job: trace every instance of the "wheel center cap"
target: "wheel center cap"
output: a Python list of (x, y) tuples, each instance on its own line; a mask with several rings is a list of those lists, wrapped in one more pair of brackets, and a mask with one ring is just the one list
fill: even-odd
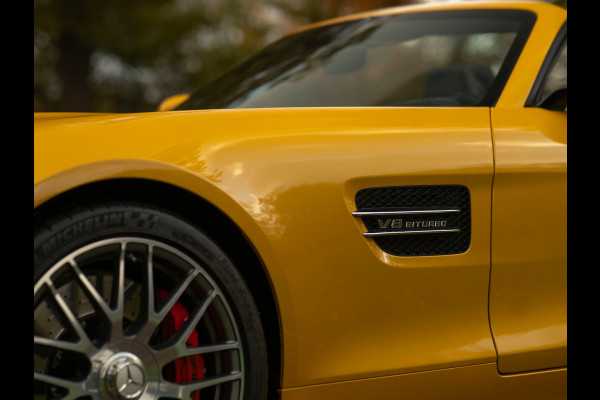
[(138, 399), (144, 391), (145, 387), (145, 373), (142, 365), (139, 359), (131, 353), (118, 353), (109, 359), (105, 371), (105, 378), (106, 387), (110, 393), (117, 399)]

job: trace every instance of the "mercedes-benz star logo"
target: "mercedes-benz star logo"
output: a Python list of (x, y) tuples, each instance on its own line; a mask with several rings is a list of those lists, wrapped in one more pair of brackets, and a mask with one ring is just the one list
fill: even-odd
[(140, 397), (144, 393), (145, 387), (145, 373), (141, 362), (137, 357), (130, 353), (117, 353), (107, 361), (101, 375), (107, 389), (109, 396), (118, 400), (134, 400)]
[(144, 386), (144, 373), (140, 367), (130, 362), (126, 362), (124, 365), (122, 364), (116, 374), (115, 383), (115, 387), (118, 393), (124, 398), (129, 399), (133, 399), (139, 396), (143, 390)]

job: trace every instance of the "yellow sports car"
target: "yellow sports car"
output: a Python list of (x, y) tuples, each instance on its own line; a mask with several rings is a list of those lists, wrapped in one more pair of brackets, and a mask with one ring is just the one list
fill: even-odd
[(193, 95), (166, 102), (161, 111), (136, 114), (34, 114), (34, 399), (442, 399), (546, 399), (566, 397), (567, 324), (566, 299), (567, 11), (551, 4), (531, 2), (464, 3), (391, 8), (318, 23), (282, 38)]

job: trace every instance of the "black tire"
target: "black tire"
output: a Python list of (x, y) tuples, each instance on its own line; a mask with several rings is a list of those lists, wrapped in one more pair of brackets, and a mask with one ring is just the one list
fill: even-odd
[(266, 397), (267, 365), (266, 346), (257, 308), (244, 281), (227, 256), (205, 233), (172, 213), (142, 204), (110, 202), (71, 210), (66, 214), (46, 216), (43, 222), (34, 218), (34, 398), (98, 399), (102, 398), (129, 399), (243, 399), (262, 399)]

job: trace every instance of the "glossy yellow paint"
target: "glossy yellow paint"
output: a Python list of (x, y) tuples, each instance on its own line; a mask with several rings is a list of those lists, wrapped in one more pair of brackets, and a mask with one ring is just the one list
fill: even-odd
[(553, 40), (567, 19), (566, 11), (558, 8), (543, 7), (534, 9), (538, 17), (529, 39), (497, 104), (491, 111), (494, 143), (495, 167), (493, 198), (492, 271), (490, 286), (490, 320), (498, 356), (498, 368), (501, 373), (514, 373), (567, 366), (567, 189), (567, 112), (553, 111), (523, 107)]
[(527, 42), (496, 105), (496, 108), (516, 108), (523, 107), (529, 95), (540, 68), (553, 41), (559, 31), (567, 19), (567, 14), (566, 10), (541, 3), (531, 4), (524, 2), (523, 6), (530, 10), (538, 15), (538, 17)]
[[(88, 181), (127, 177), (163, 180), (191, 190), (217, 205), (241, 227), (262, 257), (276, 292), (281, 315), (285, 361), (283, 385), (289, 387), (496, 361), (496, 355), (490, 335), (487, 313), (492, 156), (488, 109), (306, 109), (203, 111), (70, 119), (61, 124), (56, 120), (48, 121), (36, 136), (34, 174), (37, 183), (33, 194), (41, 199)], [(362, 236), (362, 223), (350, 214), (354, 209), (354, 194), (359, 188), (384, 185), (437, 184), (461, 184), (470, 187), (472, 199), (473, 237), (470, 251), (455, 256), (402, 258), (387, 256)], [(67, 145), (72, 151), (62, 151)]]
[(492, 270), (490, 301), (490, 319), (499, 356), (499, 371), (507, 373), (566, 366), (567, 356), (567, 112), (549, 111), (535, 108), (513, 109), (492, 109), (496, 170), (493, 195)]
[(567, 398), (567, 373), (565, 368), (546, 372), (535, 372), (509, 376), (498, 375), (495, 363), (479, 365), (369, 379), (288, 389), (282, 391), (281, 400), (323, 399), (331, 400), (364, 399), (393, 400), (402, 399), (437, 400), (443, 398), (455, 399), (518, 400), (557, 400)]
[[(542, 244), (525, 229), (519, 232), (519, 243), (514, 243), (514, 223), (548, 223), (549, 232), (562, 232), (567, 222), (560, 210), (564, 173), (562, 162), (567, 141), (561, 130), (545, 129), (566, 120), (566, 114), (521, 108), (552, 40), (567, 13), (546, 4), (500, 3), (480, 7), (526, 8), (541, 14), (532, 34), (531, 54), (517, 63), (519, 76), (511, 79), (496, 108), (335, 108), (210, 110), (111, 115), (35, 115), (34, 120), (34, 207), (80, 185), (111, 179), (132, 178), (160, 181), (189, 190), (224, 211), (242, 230), (262, 260), (273, 287), (280, 313), (283, 344), (282, 399), (363, 398), (364, 392), (378, 398), (396, 398), (398, 391), (430, 399), (443, 387), (456, 392), (458, 398), (481, 398), (480, 393), (496, 393), (485, 398), (515, 398), (514, 393), (532, 393), (528, 398), (552, 398), (543, 394), (561, 394), (566, 371), (501, 376), (498, 372), (516, 372), (564, 365), (563, 308), (566, 293), (562, 279), (562, 233)], [(472, 243), (465, 254), (430, 257), (396, 257), (388, 255), (362, 236), (363, 223), (352, 215), (355, 192), (368, 186), (458, 184), (470, 188), (472, 208)], [(537, 195), (552, 201), (534, 209), (528, 190), (532, 182)], [(443, 7), (474, 7), (474, 2)], [(520, 207), (518, 216), (509, 212), (512, 206)], [(543, 275), (545, 287), (534, 285)], [(532, 162), (530, 151), (540, 151)], [(549, 391), (534, 386), (544, 382)]]
[(176, 108), (181, 104), (187, 100), (191, 96), (188, 94), (178, 94), (165, 98), (159, 105), (157, 111), (161, 112), (174, 110)]

